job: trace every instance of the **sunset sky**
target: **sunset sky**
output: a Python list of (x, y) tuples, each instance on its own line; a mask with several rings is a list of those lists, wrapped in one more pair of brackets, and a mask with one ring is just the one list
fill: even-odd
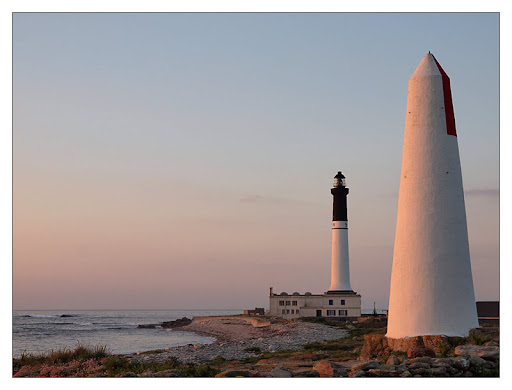
[(339, 169), (347, 176), (351, 286), (362, 295), (362, 308), (387, 309), (397, 209), (408, 80), (423, 57), (430, 49), (450, 77), (464, 185), (474, 287), (477, 301), (499, 299), (499, 14), (474, 14), (345, 14), (341, 13), (165, 14), (17, 14), (13, 17), (13, 308), (20, 309), (239, 309), (268, 306), (268, 290), (324, 293), (330, 285), (332, 178)]

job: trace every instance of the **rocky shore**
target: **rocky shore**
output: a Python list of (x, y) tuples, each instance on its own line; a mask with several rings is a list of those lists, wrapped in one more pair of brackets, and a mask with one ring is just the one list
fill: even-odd
[(189, 345), (152, 351), (145, 351), (124, 355), (109, 355), (102, 349), (88, 351), (81, 347), (73, 351), (61, 351), (45, 357), (27, 356), (13, 360), (13, 377), (214, 377), (309, 377), (499, 377), (499, 327), (485, 327), (472, 330), (468, 337), (426, 336), (396, 341), (385, 339), (386, 318), (361, 318), (351, 323), (328, 323), (322, 319), (309, 319), (286, 321), (281, 319), (232, 316), (183, 319), (166, 323), (168, 327), (214, 337), (215, 342), (205, 345)]
[(332, 327), (314, 323), (294, 321), (274, 323), (263, 321), (266, 325), (257, 327), (245, 320), (232, 317), (215, 318), (211, 317), (200, 320), (194, 320), (191, 324), (181, 327), (180, 330), (194, 332), (202, 335), (215, 337), (216, 341), (211, 344), (203, 345), (199, 344), (168, 348), (153, 354), (132, 354), (124, 355), (129, 359), (137, 362), (150, 363), (161, 363), (171, 358), (175, 358), (184, 363), (205, 363), (219, 357), (226, 360), (237, 360), (256, 357), (263, 352), (273, 352), (285, 350), (301, 350), (305, 344), (316, 342), (323, 342), (348, 336), (346, 329)]

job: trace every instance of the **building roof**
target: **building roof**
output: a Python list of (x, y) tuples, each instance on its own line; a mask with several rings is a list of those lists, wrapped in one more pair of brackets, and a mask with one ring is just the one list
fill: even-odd
[(478, 301), (480, 302), (476, 302), (477, 310), (478, 317), (494, 317), (499, 318), (499, 301)]

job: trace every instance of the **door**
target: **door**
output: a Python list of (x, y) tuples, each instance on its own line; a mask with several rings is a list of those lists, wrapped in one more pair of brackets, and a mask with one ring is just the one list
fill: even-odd
[(322, 310), (316, 310), (316, 317), (321, 317), (322, 315)]

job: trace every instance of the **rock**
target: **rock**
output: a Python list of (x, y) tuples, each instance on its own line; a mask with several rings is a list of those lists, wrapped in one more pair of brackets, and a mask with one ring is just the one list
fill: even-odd
[(469, 360), (463, 357), (458, 357), (454, 359), (453, 360), (452, 366), (457, 369), (461, 370), (465, 370), (469, 369), (470, 365)]
[(185, 317), (183, 317), (183, 318), (172, 321), (163, 322), (161, 325), (162, 328), (173, 328), (185, 326), (190, 324), (191, 322), (192, 324), (192, 320)]
[(434, 351), (424, 348), (416, 347), (418, 348), (412, 348), (408, 350), (407, 351), (407, 356), (410, 358), (420, 357), (427, 356), (435, 357), (435, 355)]
[(121, 376), (124, 377), (138, 377), (136, 376), (138, 375), (133, 372), (126, 372)]
[(474, 372), (481, 370), (486, 366), (486, 361), (482, 358), (477, 356), (473, 356), (469, 358), (470, 368), (471, 371)]
[(292, 372), (289, 370), (283, 367), (277, 367), (271, 371), (270, 374), (271, 377), (280, 378), (287, 378), (292, 377)]
[(357, 372), (356, 370), (354, 377), (364, 377), (366, 376), (366, 372), (362, 370), (358, 370)]
[(430, 363), (432, 359), (431, 358), (427, 356), (422, 356), (424, 357), (418, 357), (406, 360), (403, 361), (404, 364), (408, 364), (409, 365), (417, 362)]
[(399, 365), (400, 363), (400, 359), (395, 355), (391, 355), (387, 360), (386, 365)]
[(364, 339), (363, 346), (361, 352), (361, 357), (370, 357), (378, 355), (378, 353), (386, 349), (388, 346), (387, 340), (385, 336), (380, 334), (368, 334), (364, 335)]
[(466, 355), (472, 357), (479, 357), (484, 359), (496, 361), (499, 357), (499, 347), (495, 346), (488, 346), (466, 345), (460, 345), (455, 348), (455, 355)]
[(313, 370), (316, 370), (320, 375), (320, 377), (347, 377), (348, 375), (347, 370), (342, 366), (336, 363), (326, 360), (321, 360), (314, 365)]
[(306, 371), (301, 371), (293, 373), (293, 377), (319, 377), (321, 376), (319, 372), (316, 370), (304, 370)]
[(376, 368), (379, 367), (380, 363), (379, 361), (375, 360), (370, 360), (372, 361), (367, 361), (356, 364), (353, 367), (352, 365), (351, 371), (356, 372), (361, 370), (363, 371)]
[(386, 377), (397, 376), (398, 374), (394, 366), (381, 366), (380, 368), (376, 369), (370, 369), (368, 372), (369, 376)]
[(429, 375), (429, 369), (423, 368), (418, 368), (414, 369), (410, 369), (410, 372), (415, 376), (424, 376)]
[(387, 345), (391, 350), (395, 351), (399, 351), (406, 352), (410, 349), (417, 348), (424, 348), (423, 340), (421, 336), (413, 337), (395, 339), (391, 338), (386, 338)]
[(408, 368), (410, 370), (419, 369), (417, 368), (422, 368), (429, 369), (430, 367), (431, 366), (427, 363), (421, 362), (417, 362), (410, 364)]
[(405, 371), (401, 374), (400, 373), (400, 377), (412, 377), (412, 375), (410, 371), (407, 370)]
[(252, 376), (251, 372), (243, 370), (226, 370), (216, 375), (216, 377), (250, 377)]
[(140, 324), (142, 325), (138, 325), (137, 328), (151, 329), (155, 329), (157, 325), (158, 324)]
[(434, 362), (430, 364), (432, 369), (438, 368), (442, 368), (441, 367), (445, 369), (447, 374), (451, 374), (450, 375), (458, 371), (458, 370), (453, 367), (452, 366), (451, 364), (443, 362)]
[(430, 369), (430, 373), (434, 376), (443, 377), (448, 376), (448, 372), (446, 367), (440, 366), (442, 367), (435, 367)]

